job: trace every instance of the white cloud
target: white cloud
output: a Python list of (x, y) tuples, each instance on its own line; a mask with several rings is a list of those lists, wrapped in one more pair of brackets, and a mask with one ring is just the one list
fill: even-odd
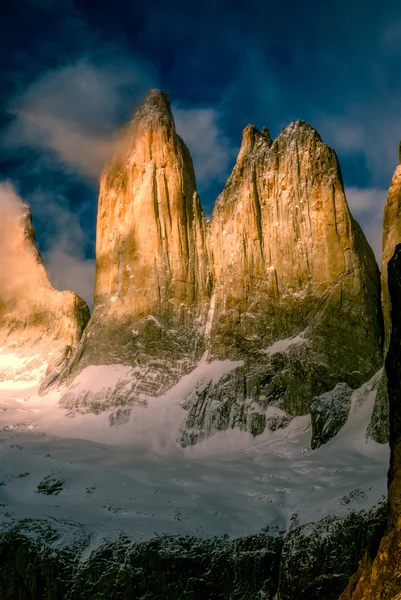
[(95, 260), (85, 259), (79, 253), (74, 255), (67, 251), (64, 251), (62, 247), (55, 246), (44, 254), (44, 261), (48, 271), (50, 279), (54, 287), (59, 290), (72, 290), (85, 300), (91, 308), (93, 302), (94, 288)]
[(35, 222), (35, 216), (40, 217), (40, 221), (47, 224), (46, 230), (42, 232), (45, 248), (43, 255), (43, 260), (49, 275), (52, 285), (59, 290), (72, 290), (80, 296), (91, 306), (93, 302), (93, 296), (95, 269), (95, 260), (85, 257), (85, 246), (88, 233), (85, 229), (79, 214), (72, 211), (63, 195), (56, 192), (37, 191), (28, 196), (28, 200), (33, 208), (33, 217)]
[(118, 56), (112, 55), (100, 62), (84, 58), (72, 64), (48, 72), (12, 101), (9, 107), (15, 118), (2, 141), (9, 146), (27, 146), (52, 151), (65, 166), (85, 176), (97, 179), (105, 162), (114, 149), (115, 133), (121, 125), (121, 120), (126, 118), (154, 83), (156, 78), (152, 68), (148, 64)]
[[(37, 172), (46, 171), (47, 160), (43, 158), (42, 150), (56, 157), (64, 170), (97, 183), (104, 164), (115, 148), (115, 134), (121, 126), (132, 114), (135, 107), (157, 80), (154, 70), (149, 64), (124, 55), (117, 50), (103, 48), (101, 55), (84, 57), (71, 64), (48, 71), (10, 102), (9, 110), (14, 116), (12, 123), (2, 135), (1, 142), (5, 149), (27, 147), (39, 150), (38, 159), (30, 168)], [(28, 204), (32, 205), (34, 222), (40, 223), (41, 237), (44, 246), (43, 259), (53, 285), (59, 290), (72, 289), (92, 305), (95, 261), (85, 257), (87, 233), (84, 228), (90, 230), (91, 238), (95, 223), (83, 223), (81, 215), (85, 214), (86, 199), (79, 205), (77, 214), (73, 212), (63, 190), (51, 189), (34, 189), (27, 197)]]
[(208, 187), (215, 180), (219, 181), (226, 178), (233, 155), (237, 151), (231, 147), (229, 139), (225, 136), (220, 126), (218, 110), (212, 107), (184, 107), (176, 104), (173, 109), (177, 132), (183, 139), (190, 151), (194, 162), (196, 177), (200, 187)]
[(374, 188), (368, 189), (363, 189), (354, 187), (350, 187), (345, 190), (352, 215), (360, 224), (375, 254), (377, 260), (380, 266), (382, 251), (383, 213), (387, 194), (387, 190)]

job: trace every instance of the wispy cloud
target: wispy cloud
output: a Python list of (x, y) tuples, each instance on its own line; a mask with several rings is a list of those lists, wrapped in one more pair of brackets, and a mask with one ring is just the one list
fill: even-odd
[(379, 265), (381, 260), (382, 248), (383, 213), (386, 200), (387, 190), (374, 188), (366, 189), (351, 187), (346, 189), (346, 194), (350, 209), (353, 215), (360, 224), (374, 252)]
[(34, 82), (20, 95), (12, 99), (9, 109), (14, 116), (14, 120), (3, 136), (3, 144), (9, 147), (29, 147), (53, 153), (64, 167), (86, 177), (97, 179), (105, 162), (113, 150), (115, 142), (115, 133), (129, 113), (155, 82), (156, 76), (150, 65), (113, 53), (106, 59), (102, 60), (89, 57), (82, 58), (71, 64), (47, 72)]
[(84, 224), (81, 212), (86, 207), (82, 205), (79, 210), (73, 212), (61, 190), (46, 191), (42, 190), (36, 190), (27, 197), (28, 202), (34, 209), (34, 214), (40, 217), (43, 229), (42, 235), (44, 248), (43, 259), (53, 286), (59, 290), (72, 290), (80, 296), (91, 306), (93, 301), (94, 278), (95, 272), (95, 263), (94, 259), (86, 257), (85, 251), (89, 228), (94, 226), (90, 223)]
[(229, 138), (224, 134), (220, 122), (218, 109), (214, 107), (191, 107), (178, 104), (173, 106), (174, 117), (177, 131), (189, 148), (194, 162), (196, 177), (200, 187), (208, 187), (216, 181), (220, 181), (225, 179), (235, 151), (230, 142)]
[[(22, 180), (32, 177), (35, 182), (25, 197), (33, 210), (34, 221), (40, 225), (40, 239), (44, 262), (53, 285), (58, 289), (71, 289), (84, 298), (88, 304), (92, 303), (95, 266), (94, 258), (88, 258), (88, 238), (94, 240), (95, 222), (85, 221), (87, 214), (95, 215), (96, 191), (99, 177), (104, 164), (115, 148), (117, 131), (131, 115), (135, 107), (158, 80), (151, 65), (116, 50), (103, 48), (102, 52), (77, 59), (72, 63), (47, 71), (34, 81), (23, 91), (10, 100), (9, 111), (13, 116), (12, 122), (0, 137), (0, 145), (5, 152), (18, 154), (28, 148), (34, 151), (33, 160), (15, 173), (14, 182), (19, 188), (19, 176)], [(81, 199), (69, 196), (69, 191), (62, 181), (66, 176), (85, 181), (93, 188), (93, 195)], [(49, 167), (51, 173), (61, 173), (60, 184), (54, 175), (49, 178)]]

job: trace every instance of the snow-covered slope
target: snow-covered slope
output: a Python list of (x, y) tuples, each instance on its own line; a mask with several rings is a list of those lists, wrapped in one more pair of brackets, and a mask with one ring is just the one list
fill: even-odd
[[(366, 439), (365, 435), (374, 401), (377, 376), (353, 393), (349, 419), (338, 435), (327, 444), (315, 451), (310, 450), (311, 429), (309, 416), (294, 418), (286, 428), (267, 432), (254, 438), (249, 433), (236, 430), (218, 433), (194, 447), (182, 448), (176, 441), (185, 412), (179, 404), (194, 383), (193, 376), (186, 375), (166, 396), (147, 400), (146, 404), (94, 414), (74, 414), (72, 407), (59, 407), (59, 393), (54, 392), (44, 397), (38, 396), (36, 382), (4, 382), (0, 384), (0, 409), (1, 449), (0, 486), (1, 520), (5, 524), (16, 518), (48, 518), (55, 522), (61, 519), (78, 521), (101, 537), (122, 531), (136, 538), (148, 538), (161, 533), (207, 536), (221, 534), (240, 536), (258, 532), (264, 525), (275, 525), (285, 530), (296, 513), (303, 523), (320, 519), (325, 516), (373, 506), (386, 493), (386, 473), (389, 455), (387, 447)], [(121, 379), (122, 366), (87, 368), (80, 377), (97, 383), (99, 391)], [(198, 378), (217, 378), (233, 366), (228, 360), (198, 367)], [(47, 495), (39, 490), (52, 482), (60, 481), (59, 492)]]
[[(120, 408), (116, 405), (100, 413), (75, 411), (73, 404), (60, 406), (61, 391), (38, 396), (38, 381), (0, 382), (0, 556), (9, 575), (5, 580), (0, 571), (0, 592), (8, 600), (18, 597), (19, 573), (27, 561), (36, 565), (24, 579), (24, 588), (39, 594), (51, 584), (53, 591), (49, 597), (107, 599), (110, 587), (124, 599), (135, 589), (139, 598), (172, 598), (194, 597), (210, 600), (224, 597), (252, 600), (257, 598), (291, 600), (321, 598), (337, 600), (373, 535), (384, 519), (383, 512), (376, 510), (385, 493), (389, 448), (365, 437), (381, 372), (352, 394), (349, 418), (336, 437), (314, 451), (310, 449), (311, 429), (310, 416), (296, 417), (286, 427), (254, 436), (237, 428), (217, 433), (194, 446), (182, 447), (179, 440), (186, 412), (181, 405), (193, 387), (217, 381), (238, 364), (230, 361), (202, 362), (192, 374), (184, 376), (172, 390), (163, 396)], [(111, 366), (86, 368), (74, 385), (89, 385), (94, 392), (107, 395), (107, 390), (132, 384), (132, 374), (127, 366)]]

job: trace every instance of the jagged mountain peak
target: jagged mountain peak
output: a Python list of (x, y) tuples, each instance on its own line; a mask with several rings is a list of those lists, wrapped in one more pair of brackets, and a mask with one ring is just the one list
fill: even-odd
[(285, 153), (296, 148), (297, 153), (303, 147), (311, 143), (320, 144), (329, 150), (329, 154), (335, 154), (333, 150), (323, 142), (321, 137), (317, 130), (308, 123), (300, 119), (290, 122), (275, 139), (271, 138), (269, 130), (264, 126), (260, 132), (254, 125), (249, 124), (244, 128), (240, 150), (237, 159), (237, 163), (242, 165), (244, 161), (251, 157), (264, 155), (268, 156), (270, 149), (274, 153)]
[(286, 152), (294, 147), (298, 150), (302, 147), (309, 145), (310, 143), (321, 144), (328, 148), (330, 148), (325, 144), (324, 144), (320, 135), (317, 130), (308, 123), (300, 119), (290, 122), (273, 141), (272, 148), (273, 152)]
[(134, 116), (134, 122), (143, 121), (147, 122), (152, 121), (165, 120), (170, 123), (174, 123), (170, 100), (168, 94), (158, 89), (152, 89), (145, 98), (143, 102), (136, 110)]
[(248, 159), (251, 154), (257, 154), (261, 152), (266, 152), (270, 148), (272, 141), (267, 128), (263, 128), (262, 132), (257, 129), (254, 125), (248, 124), (243, 130), (241, 146), (237, 159), (237, 163)]
[[(309, 411), (313, 395), (331, 390), (340, 380), (355, 388), (377, 369), (381, 359), (377, 320), (379, 297), (379, 278), (375, 262), (365, 264), (370, 249), (351, 218), (345, 198), (336, 153), (323, 143), (315, 129), (302, 120), (291, 122), (273, 142), (266, 127), (260, 131), (251, 124), (244, 128), (241, 148), (233, 172), (215, 205), (210, 226), (206, 221), (198, 197), (191, 157), (183, 141), (176, 133), (168, 95), (153, 89), (138, 110), (127, 132), (128, 152), (117, 156), (105, 169), (101, 180), (97, 229), (97, 266), (93, 315), (67, 376), (71, 382), (90, 366), (122, 364), (131, 369), (132, 381), (121, 397), (119, 384), (101, 397), (104, 410), (116, 403), (131, 404), (165, 392), (203, 361), (227, 360), (233, 374), (226, 375), (222, 389), (212, 386), (185, 402), (188, 415), (181, 443), (194, 443), (218, 430), (238, 426), (256, 434), (268, 426), (265, 410), (281, 410), (283, 419)], [(63, 406), (97, 405), (98, 399), (84, 373), (82, 391), (67, 391), (62, 400)], [(270, 360), (270, 349), (283, 339), (290, 349), (279, 361)]]
[(177, 381), (180, 375), (194, 367), (204, 350), (202, 323), (206, 317), (210, 292), (210, 272), (206, 236), (206, 222), (198, 196), (192, 160), (188, 148), (176, 132), (168, 95), (158, 90), (152, 90), (139, 108), (124, 135), (125, 145), (106, 166), (101, 178), (97, 227), (97, 258), (93, 316), (71, 368), (72, 377), (88, 365), (121, 363), (137, 368), (136, 388), (132, 392), (132, 398), (147, 393), (159, 394)]

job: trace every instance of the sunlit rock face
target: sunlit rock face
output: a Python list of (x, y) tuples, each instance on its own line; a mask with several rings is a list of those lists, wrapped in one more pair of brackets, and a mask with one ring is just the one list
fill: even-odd
[(383, 241), (382, 245), (383, 249), (381, 268), (383, 313), (386, 338), (386, 346), (389, 341), (390, 319), (390, 307), (388, 287), (387, 265), (394, 253), (397, 244), (401, 242), (401, 164), (399, 164), (396, 169), (388, 192), (387, 201), (385, 206), (383, 224)]
[(0, 201), (0, 380), (13, 379), (39, 379), (51, 372), (55, 365), (66, 360), (76, 348), (85, 326), (89, 319), (89, 310), (85, 302), (74, 293), (69, 291), (61, 292), (55, 290), (50, 283), (39, 253), (36, 244), (30, 209), (22, 203), (10, 187), (3, 186)]
[[(242, 360), (244, 365), (228, 375), (217, 385), (193, 395), (190, 404), (192, 440), (202, 428), (200, 419), (210, 427), (235, 425), (260, 433), (267, 424), (266, 410), (273, 406), (291, 415), (308, 413), (313, 396), (334, 388), (339, 381), (354, 388), (371, 376), (380, 366), (382, 341), (379, 273), (372, 251), (359, 226), (351, 216), (345, 197), (340, 169), (335, 152), (323, 143), (317, 132), (305, 122), (292, 122), (273, 142), (265, 129), (261, 132), (249, 125), (244, 131), (242, 145), (235, 167), (214, 208), (211, 227), (214, 272), (213, 315), (210, 336), (210, 358)], [(192, 414), (205, 415), (193, 423)], [(210, 410), (214, 411), (215, 419), (210, 419)]]
[(203, 328), (208, 308), (211, 283), (211, 275), (206, 244), (206, 220), (199, 201), (192, 162), (188, 149), (176, 132), (168, 95), (153, 89), (124, 131), (116, 155), (105, 168), (101, 178), (97, 227), (95, 294), (93, 316), (73, 365), (73, 375), (88, 365), (123, 363), (136, 367), (135, 395), (145, 394), (158, 395), (170, 387), (184, 374), (193, 368), (204, 352)]
[[(189, 414), (180, 431), (182, 445), (194, 444), (216, 432), (237, 427), (255, 435), (287, 424), (293, 415), (308, 413), (313, 398), (343, 382), (355, 389), (380, 368), (382, 339), (379, 272), (372, 252), (360, 228), (349, 213), (337, 158), (312, 127), (301, 121), (291, 123), (273, 142), (266, 128), (260, 132), (250, 125), (245, 129), (241, 149), (233, 171), (215, 206), (210, 224), (204, 217), (197, 192), (190, 153), (176, 131), (167, 95), (157, 90), (151, 92), (123, 133), (117, 153), (105, 169), (101, 179), (97, 231), (97, 265), (94, 309), (92, 318), (64, 381), (71, 383), (79, 376), (79, 387), (72, 385), (61, 401), (68, 409), (99, 410), (118, 405), (147, 401), (145, 397), (162, 395), (201, 362), (225, 361), (219, 378), (203, 375), (181, 402)], [(115, 387), (105, 389), (102, 402), (93, 396), (85, 367), (106, 364), (122, 364), (133, 368)]]

